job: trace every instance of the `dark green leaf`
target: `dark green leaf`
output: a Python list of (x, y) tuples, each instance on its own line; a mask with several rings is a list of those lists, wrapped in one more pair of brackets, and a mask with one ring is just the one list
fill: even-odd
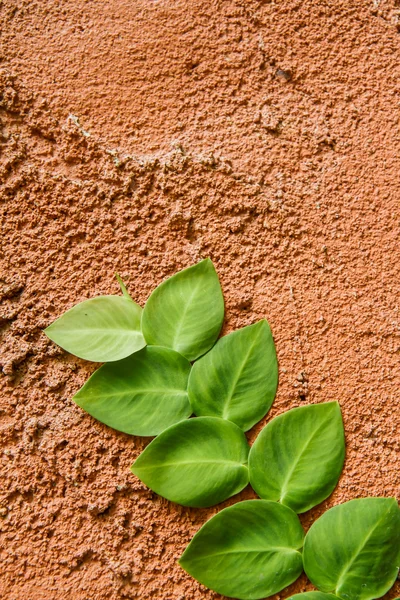
[(292, 510), (277, 503), (261, 500), (251, 500), (238, 503), (223, 510), (207, 522), (194, 537), (179, 561), (180, 565), (199, 582), (220, 594), (242, 600), (254, 600), (263, 598), (278, 592), (296, 580), (302, 571), (302, 559), (301, 552), (304, 534), (298, 518)]
[(389, 590), (396, 580), (399, 568), (400, 554), (400, 511), (396, 499), (386, 498), (364, 498), (350, 501), (329, 510), (312, 525), (305, 539), (304, 552), (304, 568), (311, 582), (323, 592), (331, 592), (345, 600), (372, 600), (381, 597)]
[(149, 346), (123, 360), (107, 364), (94, 373), (88, 381), (73, 398), (76, 403), (96, 419), (116, 429), (129, 434), (144, 436), (154, 436), (170, 426), (189, 417), (192, 412), (186, 390), (191, 366), (187, 359), (170, 349)]
[(126, 357), (143, 348), (146, 344), (140, 329), (141, 307), (131, 300), (117, 296), (101, 296), (84, 301), (70, 309), (48, 327), (45, 332), (50, 339), (69, 352), (83, 359), (99, 362), (115, 361)]
[(275, 396), (278, 380), (278, 368), (275, 348), (270, 328), (266, 320), (262, 320), (255, 324), (241, 329), (221, 338), (211, 350), (194, 364), (189, 381), (188, 393), (194, 412), (198, 416), (215, 416), (230, 420), (246, 431), (261, 419), (268, 411)]
[(242, 490), (248, 483), (248, 470), (246, 465), (249, 448), (244, 434), (235, 424), (217, 418), (203, 417), (185, 421), (171, 427), (159, 435), (138, 458), (132, 467), (132, 472), (152, 490), (169, 500), (186, 506), (205, 507), (219, 503)]
[(345, 449), (343, 424), (339, 405), (335, 401), (330, 403), (318, 404), (293, 409), (275, 418), (263, 429), (252, 447), (249, 458), (249, 468), (251, 485), (259, 496), (266, 499), (278, 501), (299, 513), (307, 511), (330, 495), (337, 483), (343, 466)]
[(211, 261), (207, 259), (195, 265), (179, 272), (165, 281), (156, 288), (147, 301), (143, 312), (142, 323), (143, 333), (147, 343), (171, 348), (179, 352), (191, 362), (209, 350), (216, 340), (222, 325), (224, 314), (224, 305), (222, 293), (217, 274)]

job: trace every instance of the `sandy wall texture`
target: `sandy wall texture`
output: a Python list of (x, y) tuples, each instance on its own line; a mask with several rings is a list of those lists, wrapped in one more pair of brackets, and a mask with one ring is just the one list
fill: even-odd
[[(226, 298), (226, 332), (267, 317), (274, 333), (280, 365), (280, 388), (269, 416), (249, 433), (250, 442), (269, 418), (304, 403), (340, 400), (347, 434), (347, 461), (338, 488), (327, 501), (301, 518), (306, 528), (329, 506), (363, 495), (400, 495), (399, 444), (400, 337), (399, 158), (400, 4), (398, 0), (166, 1), (3, 0), (0, 4), (1, 32), (0, 67), (1, 353), (0, 448), (2, 480), (0, 494), (0, 597), (9, 600), (221, 600), (186, 575), (175, 562), (191, 537), (209, 517), (238, 497), (214, 509), (192, 510), (173, 505), (147, 490), (128, 470), (149, 440), (123, 435), (97, 423), (70, 401), (94, 367), (63, 352), (43, 336), (42, 329), (78, 301), (103, 293), (119, 293), (113, 273), (120, 272), (137, 302), (143, 304), (154, 286), (179, 269), (210, 255), (219, 273)], [(304, 577), (278, 597), (313, 589)], [(399, 581), (387, 598), (400, 595)], [(254, 497), (247, 488), (238, 499)]]

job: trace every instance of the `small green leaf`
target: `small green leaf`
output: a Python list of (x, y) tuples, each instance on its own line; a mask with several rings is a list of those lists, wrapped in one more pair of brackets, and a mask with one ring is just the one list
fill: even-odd
[(230, 420), (246, 431), (261, 419), (268, 411), (274, 399), (278, 382), (278, 368), (275, 348), (270, 328), (266, 320), (262, 320), (257, 323), (246, 327), (221, 338), (209, 352), (194, 364), (190, 377), (188, 391), (194, 413), (198, 416), (215, 416)]
[(73, 399), (78, 405), (95, 418), (109, 426), (129, 434), (143, 436), (156, 436), (168, 427), (189, 417), (192, 412), (186, 389), (191, 366), (188, 360), (171, 349), (149, 346), (123, 360), (106, 364), (94, 373)]
[(340, 408), (336, 401), (293, 409), (273, 419), (261, 432), (252, 447), (249, 458), (249, 468), (251, 485), (260, 497), (270, 500), (279, 501), (299, 513), (305, 512), (329, 496), (336, 485), (343, 467), (345, 452), (344, 431)]
[(308, 592), (296, 594), (286, 599), (287, 600), (338, 600), (338, 597), (332, 594), (328, 594), (321, 592), (316, 591), (312, 592)]
[(251, 500), (241, 502), (223, 510), (212, 518), (198, 531), (180, 559), (179, 564), (193, 577), (205, 586), (222, 595), (243, 600), (257, 600), (279, 592), (298, 578), (302, 571), (302, 561), (301, 550), (303, 543), (304, 533), (297, 515), (290, 509), (274, 502), (259, 500)]
[(169, 428), (152, 441), (135, 462), (131, 469), (134, 474), (153, 491), (169, 500), (186, 506), (199, 507), (207, 507), (218, 503), (241, 491), (248, 483), (248, 470), (246, 465), (249, 448), (245, 435), (235, 424), (217, 418), (203, 417), (181, 422)]
[(344, 600), (371, 600), (382, 597), (394, 584), (399, 570), (400, 552), (400, 510), (396, 500), (392, 498), (364, 498), (350, 501), (329, 510), (312, 525), (305, 539), (304, 552), (304, 568), (311, 582), (323, 592), (332, 592)]
[(142, 321), (143, 334), (148, 344), (163, 346), (174, 349), (184, 355), (188, 360), (193, 361), (209, 350), (216, 340), (222, 325), (224, 314), (224, 305), (222, 293), (217, 274), (210, 259), (206, 259), (193, 266), (182, 270), (159, 285), (152, 293), (147, 301), (143, 312)]
[(45, 331), (46, 335), (65, 350), (83, 359), (98, 362), (104, 362), (120, 360), (143, 348), (146, 344), (140, 329), (141, 307), (131, 300), (117, 296), (101, 296), (82, 302), (70, 309), (48, 327)]
[(117, 272), (115, 275), (120, 287), (122, 293), (125, 298), (132, 301), (132, 299), (122, 279)]

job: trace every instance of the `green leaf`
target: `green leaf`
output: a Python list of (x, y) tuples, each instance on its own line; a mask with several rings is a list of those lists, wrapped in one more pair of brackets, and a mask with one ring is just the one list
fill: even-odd
[(337, 596), (336, 596), (332, 594), (328, 594), (321, 592), (315, 591), (313, 592), (308, 592), (296, 594), (286, 599), (287, 600), (338, 600)]
[(129, 434), (144, 436), (155, 436), (168, 427), (189, 417), (192, 412), (186, 389), (191, 366), (188, 360), (171, 349), (149, 346), (123, 360), (106, 364), (94, 373), (73, 399), (78, 405), (95, 418), (111, 427)]
[(118, 296), (101, 296), (82, 302), (70, 309), (48, 327), (45, 331), (46, 335), (65, 350), (83, 359), (98, 362), (104, 362), (120, 360), (143, 348), (146, 344), (140, 329), (141, 307), (131, 300)]
[(150, 443), (131, 468), (132, 472), (153, 491), (169, 500), (186, 506), (199, 507), (207, 507), (218, 503), (241, 491), (248, 483), (248, 470), (246, 464), (249, 448), (245, 435), (235, 424), (217, 418), (203, 417), (181, 422), (169, 428)]
[(278, 382), (278, 368), (275, 348), (270, 328), (266, 320), (262, 320), (257, 323), (246, 327), (221, 338), (211, 350), (194, 364), (190, 377), (188, 391), (194, 413), (198, 416), (215, 416), (230, 420), (246, 431), (261, 419), (268, 411), (274, 399)]
[(302, 571), (302, 561), (301, 550), (303, 543), (304, 533), (297, 515), (290, 509), (274, 502), (259, 500), (251, 500), (241, 502), (223, 510), (208, 521), (194, 537), (178, 563), (194, 578), (207, 587), (225, 596), (246, 600), (261, 599), (278, 592), (296, 580)]
[(304, 568), (311, 582), (323, 592), (332, 592), (344, 600), (371, 600), (382, 597), (395, 582), (399, 570), (400, 552), (400, 510), (396, 500), (392, 498), (364, 498), (350, 501), (329, 510), (312, 525), (305, 539), (304, 552)]
[(154, 290), (147, 301), (143, 312), (142, 321), (143, 334), (148, 344), (152, 344), (171, 348), (179, 352), (189, 360), (193, 361), (209, 350), (216, 340), (222, 325), (224, 314), (224, 305), (222, 293), (217, 274), (210, 259), (206, 259), (191, 267), (184, 269), (162, 283)]
[(253, 445), (249, 458), (249, 468), (251, 485), (260, 497), (270, 500), (279, 501), (299, 513), (305, 512), (329, 496), (336, 485), (343, 467), (345, 452), (344, 431), (340, 408), (336, 401), (293, 409), (275, 418), (263, 429)]

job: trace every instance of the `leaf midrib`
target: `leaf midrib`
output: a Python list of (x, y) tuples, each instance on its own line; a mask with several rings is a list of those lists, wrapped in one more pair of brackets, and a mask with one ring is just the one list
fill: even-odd
[[(169, 389), (145, 388), (136, 388), (128, 391), (116, 392), (111, 392), (108, 394), (96, 394), (95, 392), (91, 392), (91, 394), (95, 395), (97, 399), (108, 398), (115, 396), (126, 396), (134, 394), (134, 395), (144, 393), (170, 393), (176, 395), (183, 396), (187, 396), (187, 391), (181, 390)], [(86, 393), (81, 395), (90, 396)], [(78, 391), (77, 395), (80, 393)]]
[(301, 450), (298, 454), (287, 475), (281, 487), (280, 503), (282, 502), (287, 492), (287, 488), (291, 478), (296, 469), (304, 454), (308, 448), (312, 441), (322, 428), (326, 424), (327, 418), (322, 421), (322, 422), (313, 432), (312, 434), (303, 446)]
[(122, 331), (128, 333), (134, 333), (142, 335), (141, 329), (134, 329), (126, 327), (126, 328), (122, 327), (116, 328), (118, 327), (107, 327), (103, 328), (95, 327), (89, 327), (83, 327), (75, 329), (69, 328), (68, 329), (67, 333), (72, 334), (80, 333), (82, 335), (85, 331), (96, 332), (120, 332)]
[(392, 509), (391, 505), (388, 510), (381, 517), (371, 529), (367, 536), (359, 546), (351, 559), (341, 572), (338, 578), (338, 582), (334, 590), (332, 590), (337, 596), (339, 589), (343, 584), (343, 580), (353, 565), (355, 561), (377, 528), (378, 528), (382, 521), (388, 514)]
[[(207, 558), (213, 558), (219, 556), (229, 555), (234, 554), (247, 554), (256, 553), (261, 554), (274, 552), (277, 553), (285, 552), (286, 553), (296, 553), (301, 555), (300, 551), (296, 549), (287, 547), (274, 546), (267, 549), (260, 549), (238, 550), (234, 550), (215, 553), (207, 555)], [(204, 559), (204, 557), (200, 557), (191, 560), (200, 560)]]
[(182, 329), (183, 324), (192, 301), (193, 297), (198, 292), (199, 282), (197, 282), (192, 291), (185, 304), (176, 328), (174, 332), (171, 344), (172, 347), (175, 348), (177, 338), (180, 336)]
[(259, 337), (259, 332), (254, 339), (247, 352), (245, 356), (234, 380), (230, 387), (229, 394), (224, 405), (222, 416), (222, 418), (226, 419), (228, 418), (230, 405), (238, 382), (249, 359), (250, 355), (253, 350), (256, 343)]

